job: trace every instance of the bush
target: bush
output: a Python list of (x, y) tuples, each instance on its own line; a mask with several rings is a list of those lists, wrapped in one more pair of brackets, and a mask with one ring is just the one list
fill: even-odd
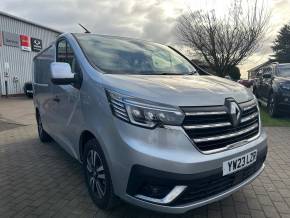
[(241, 76), (239, 68), (235, 66), (236, 67), (233, 67), (229, 70), (228, 75), (235, 81), (239, 80)]

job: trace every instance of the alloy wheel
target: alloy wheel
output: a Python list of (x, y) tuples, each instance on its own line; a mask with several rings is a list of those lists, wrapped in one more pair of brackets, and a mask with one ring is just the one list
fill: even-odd
[(99, 155), (96, 150), (90, 149), (87, 155), (86, 168), (89, 185), (90, 188), (93, 194), (99, 199), (101, 199), (105, 196), (106, 192), (106, 183), (107, 185), (106, 177), (104, 169), (104, 166), (101, 159)]

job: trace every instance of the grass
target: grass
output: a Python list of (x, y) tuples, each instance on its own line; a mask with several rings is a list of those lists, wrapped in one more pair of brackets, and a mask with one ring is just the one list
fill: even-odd
[(288, 116), (284, 115), (282, 118), (282, 116), (278, 118), (271, 118), (268, 114), (265, 108), (261, 106), (260, 108), (262, 124), (263, 126), (280, 127), (290, 127), (290, 118), (288, 114)]

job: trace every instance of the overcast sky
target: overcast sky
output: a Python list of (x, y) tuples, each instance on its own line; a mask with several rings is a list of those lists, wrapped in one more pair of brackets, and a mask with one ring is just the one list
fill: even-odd
[[(231, 1), (229, 0), (48, 0), (44, 1), (40, 0), (1, 0), (0, 10), (65, 32), (79, 32), (83, 30), (78, 27), (77, 23), (81, 23), (93, 32), (104, 34), (127, 36), (137, 38), (142, 38), (173, 45), (178, 42), (175, 36), (174, 30), (176, 19), (190, 7), (193, 10), (203, 9), (204, 10), (216, 9), (220, 13), (225, 12)], [(290, 21), (290, 0), (265, 0), (268, 8), (271, 12), (270, 27), (262, 46), (253, 56), (249, 58), (240, 66), (243, 77), (248, 69), (261, 63), (267, 59), (271, 53), (271, 45), (278, 30), (285, 24)]]

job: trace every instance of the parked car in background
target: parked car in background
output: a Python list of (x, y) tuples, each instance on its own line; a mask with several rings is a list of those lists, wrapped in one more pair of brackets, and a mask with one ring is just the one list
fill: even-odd
[(31, 98), (33, 97), (33, 89), (32, 82), (26, 82), (23, 87), (24, 94), (28, 97)]
[(289, 111), (290, 107), (290, 63), (278, 64), (280, 63), (274, 63), (264, 67), (257, 73), (257, 77), (254, 84), (253, 91), (256, 96), (261, 103), (267, 107), (269, 115), (273, 117), (278, 116), (281, 112)]
[(248, 88), (251, 88), (253, 84), (253, 80), (246, 80), (240, 79), (242, 80), (238, 80), (237, 82), (243, 85)]
[(34, 103), (39, 137), (44, 143), (52, 138), (83, 165), (84, 177), (90, 196), (98, 207), (104, 209), (110, 209), (118, 199), (149, 209), (169, 213), (183, 213), (194, 208), (202, 206), (226, 197), (253, 181), (263, 171), (267, 150), (266, 132), (261, 128), (258, 104), (252, 92), (232, 81), (203, 73), (183, 55), (174, 49), (157, 43), (121, 37), (106, 36), (91, 34), (67, 34), (59, 35), (56, 41), (34, 58)]

